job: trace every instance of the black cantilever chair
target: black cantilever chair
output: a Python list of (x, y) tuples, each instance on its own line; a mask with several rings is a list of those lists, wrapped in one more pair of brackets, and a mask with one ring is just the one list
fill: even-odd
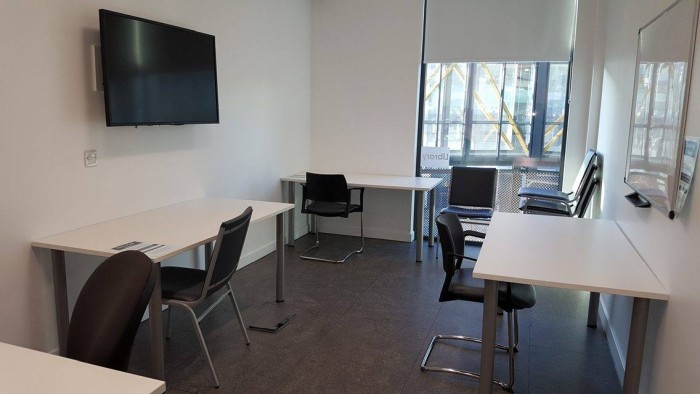
[[(172, 307), (181, 307), (187, 311), (191, 319), (201, 347), (207, 359), (211, 375), (216, 387), (219, 387), (219, 381), (200, 328), (198, 323), (207, 316), (227, 295), (231, 300), (246, 343), (251, 344), (230, 284), (230, 280), (237, 268), (253, 211), (251, 207), (247, 207), (242, 214), (221, 224), (207, 269), (203, 270), (180, 267), (161, 267), (162, 294), (163, 304), (169, 305), (167, 320), (167, 338), (170, 337)], [(223, 288), (227, 288), (200, 316), (196, 315), (193, 309)]]
[(457, 166), (453, 166), (451, 172), (451, 181), (447, 207), (443, 209), (440, 213), (452, 213), (457, 215), (462, 220), (474, 224), (487, 224), (492, 217), (495, 204), (498, 170), (495, 168), (486, 168)]
[[(473, 268), (462, 268), (462, 261), (465, 259), (474, 261), (476, 259), (465, 256), (464, 236), (472, 231), (463, 232), (458, 216), (454, 214), (445, 214), (439, 216), (436, 221), (443, 253), (443, 267), (446, 275), (438, 301), (443, 302), (457, 300), (484, 303), (484, 281), (472, 277)], [(509, 352), (509, 382), (493, 381), (504, 389), (510, 389), (514, 383), (514, 366), (518, 332), (517, 311), (535, 306), (536, 298), (535, 289), (532, 285), (515, 284), (499, 282), (498, 295), (498, 307), (508, 314), (508, 332), (509, 342), (508, 346), (496, 345), (496, 347)], [(427, 371), (444, 372), (479, 378), (479, 373), (444, 367), (427, 366), (429, 358), (436, 342), (443, 340), (455, 340), (481, 343), (482, 339), (458, 335), (438, 335), (433, 338), (428, 348), (421, 364), (421, 369)]]
[[(487, 168), (460, 166), (453, 166), (451, 170), (451, 180), (449, 189), (448, 206), (440, 211), (440, 214), (456, 214), (463, 223), (474, 225), (488, 225), (494, 212), (496, 197), (498, 172), (497, 168)], [(440, 253), (436, 253), (436, 261), (438, 258)], [(438, 233), (438, 244), (440, 235)]]
[(599, 182), (596, 176), (598, 169), (597, 161), (598, 155), (595, 151), (589, 149), (586, 155), (586, 159), (582, 165), (576, 178), (574, 183), (575, 191), (571, 194), (550, 190), (540, 189), (544, 191), (540, 194), (535, 193), (535, 188), (521, 188), (521, 197), (519, 208), (523, 213), (561, 216), (578, 217), (583, 217), (585, 214), (596, 187)]
[(66, 353), (67, 357), (73, 359), (117, 370), (126, 371), (135, 336), (154, 288), (156, 276), (155, 267), (151, 259), (141, 252), (135, 251), (124, 251), (107, 258), (92, 274), (83, 287), (76, 301), (69, 326)]
[[(360, 212), (360, 231), (361, 245), (359, 249), (351, 252), (339, 260), (311, 256), (306, 253), (320, 247), (318, 226), (316, 226), (316, 244), (302, 252), (300, 257), (304, 259), (338, 263), (344, 263), (351, 255), (362, 253), (364, 246), (363, 219), (363, 202), (364, 188), (349, 188), (343, 174), (319, 174), (306, 172), (306, 183), (301, 186), (303, 195), (301, 213), (314, 214), (314, 220), (317, 225), (317, 216), (328, 217), (339, 217), (348, 218), (350, 213)], [(359, 190), (359, 204), (352, 203), (352, 190)]]
[(532, 205), (537, 205), (541, 202), (547, 202), (542, 206), (551, 206), (551, 204), (567, 207), (569, 212), (573, 212), (573, 206), (579, 201), (581, 197), (586, 191), (597, 170), (597, 152), (592, 149), (588, 149), (572, 186), (572, 191), (567, 193), (566, 192), (535, 187), (520, 187), (518, 194), (521, 199), (520, 209), (525, 211), (527, 206)]

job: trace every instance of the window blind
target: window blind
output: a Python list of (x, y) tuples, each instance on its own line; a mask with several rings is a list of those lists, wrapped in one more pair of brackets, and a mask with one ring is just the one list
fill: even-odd
[(515, 61), (521, 62), (534, 61), (569, 61), (574, 28), (576, 0), (426, 0), (425, 63)]

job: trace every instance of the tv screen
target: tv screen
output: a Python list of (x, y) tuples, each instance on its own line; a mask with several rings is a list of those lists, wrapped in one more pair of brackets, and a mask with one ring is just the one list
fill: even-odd
[(103, 79), (107, 126), (170, 125), (219, 123), (215, 50), (215, 36), (106, 10), (99, 10)]

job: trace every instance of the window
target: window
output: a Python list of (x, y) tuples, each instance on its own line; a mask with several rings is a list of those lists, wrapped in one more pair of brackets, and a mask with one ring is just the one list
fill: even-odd
[[(496, 201), (497, 211), (518, 212), (519, 199), (516, 191), (522, 186), (534, 186), (560, 190), (560, 173), (565, 133), (566, 104), (569, 73), (569, 62), (473, 62), (469, 63), (426, 63), (423, 102), (422, 147), (449, 147), (449, 164), (498, 167), (499, 172)], [(421, 176), (438, 177), (446, 179), (436, 190), (436, 206), (438, 210), (447, 206), (450, 168), (420, 168)], [(428, 209), (424, 207), (424, 216), (428, 216)]]
[(422, 145), (429, 147), (450, 147), (450, 165), (470, 165), (511, 166), (516, 158), (524, 157), (550, 161), (552, 167), (558, 168), (561, 160), (569, 67), (567, 62), (541, 62), (483, 63), (431, 63), (426, 65)]

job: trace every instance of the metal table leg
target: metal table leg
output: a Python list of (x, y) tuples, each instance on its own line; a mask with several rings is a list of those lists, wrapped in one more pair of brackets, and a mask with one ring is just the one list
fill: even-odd
[(635, 297), (633, 303), (632, 316), (631, 320), (625, 371), (623, 387), (623, 393), (638, 393), (643, 357), (648, 315), (650, 300), (648, 299)]
[[(287, 241), (287, 245), (293, 247), (295, 240), (295, 228), (294, 230), (295, 222), (294, 217), (295, 209), (288, 211)], [(290, 181), (286, 182), (287, 188), (287, 202), (295, 205), (295, 183)]]
[(65, 356), (69, 322), (66, 279), (65, 260), (65, 252), (58, 250), (51, 250), (54, 288), (55, 308), (57, 328), (57, 334), (59, 349), (59, 355)]
[(436, 203), (435, 198), (435, 187), (429, 191), (429, 221), (428, 225), (429, 231), (429, 236), (428, 243), (429, 247), (433, 247), (435, 242), (434, 237), (435, 206)]
[(416, 206), (415, 219), (416, 227), (415, 231), (416, 235), (416, 262), (422, 262), (423, 252), (423, 235), (424, 237), (423, 228), (423, 210), (425, 197), (424, 196), (424, 192), (418, 191), (415, 192), (416, 198)]
[[(276, 248), (277, 260), (276, 283), (276, 302), (283, 302), (285, 298), (284, 291), (284, 272), (285, 268), (284, 255), (284, 213), (276, 214)], [(293, 210), (290, 210), (290, 218), (293, 214)], [(289, 238), (293, 238), (293, 236)]]
[(149, 323), (151, 347), (151, 354), (152, 376), (156, 379), (165, 380), (164, 365), (164, 353), (162, 311), (161, 278), (160, 273), (161, 263), (155, 263), (156, 273), (156, 277), (155, 286), (149, 302)]
[(482, 335), (481, 356), (480, 367), (479, 390), (480, 394), (492, 393), (492, 387), (494, 360), (497, 316), (498, 288), (498, 281), (485, 280), (484, 297)]
[(589, 304), (588, 317), (587, 326), (593, 328), (597, 328), (597, 319), (599, 304), (600, 297), (600, 293), (595, 292), (591, 292), (590, 295)]

